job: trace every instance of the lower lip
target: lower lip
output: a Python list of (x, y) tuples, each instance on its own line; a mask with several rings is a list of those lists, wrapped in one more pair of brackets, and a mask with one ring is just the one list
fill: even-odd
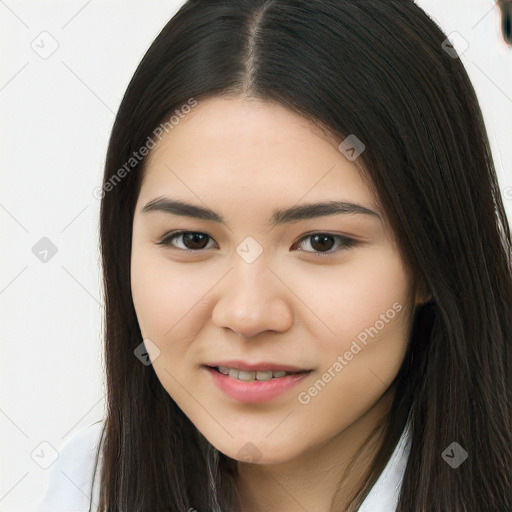
[(206, 367), (214, 382), (220, 390), (232, 398), (241, 402), (250, 403), (259, 403), (268, 401), (276, 397), (282, 393), (290, 389), (300, 382), (304, 380), (311, 372), (288, 375), (280, 378), (273, 378), (267, 381), (255, 381), (247, 382), (227, 376), (210, 367)]

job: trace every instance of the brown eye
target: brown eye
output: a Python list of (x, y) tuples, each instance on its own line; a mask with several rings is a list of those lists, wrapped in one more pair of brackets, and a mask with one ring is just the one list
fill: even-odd
[[(190, 232), (183, 231), (172, 233), (164, 237), (158, 244), (161, 245), (168, 246), (187, 251), (199, 251), (205, 248), (210, 237), (207, 234), (198, 232)], [(184, 247), (175, 246), (173, 240), (182, 238), (182, 244)]]
[(322, 234), (317, 234), (310, 237), (311, 241), (311, 246), (315, 251), (320, 252), (328, 251), (330, 249), (335, 245), (334, 237), (330, 235)]
[[(345, 236), (326, 233), (315, 233), (303, 237), (294, 247), (298, 245), (299, 247), (310, 246), (313, 250), (298, 249), (304, 252), (310, 252), (316, 256), (330, 256), (354, 246), (358, 243), (355, 240)], [(331, 249), (337, 245), (341, 248), (333, 251)], [(340, 242), (337, 244), (336, 239)]]

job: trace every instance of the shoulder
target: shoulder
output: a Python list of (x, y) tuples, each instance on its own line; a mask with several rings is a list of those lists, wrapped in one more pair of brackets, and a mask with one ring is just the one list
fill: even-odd
[[(91, 496), (94, 472), (105, 420), (100, 420), (80, 429), (64, 442), (58, 450), (58, 457), (49, 469), (48, 483), (45, 492), (37, 506), (36, 512), (88, 512), (91, 502)], [(95, 480), (99, 478), (99, 470)], [(93, 498), (93, 504), (98, 501)]]

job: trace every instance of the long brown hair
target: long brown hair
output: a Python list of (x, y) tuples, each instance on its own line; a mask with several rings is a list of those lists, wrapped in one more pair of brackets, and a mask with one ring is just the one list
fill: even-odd
[[(145, 366), (133, 355), (142, 338), (133, 305), (130, 286), (130, 260), (133, 215), (146, 159), (133, 156), (174, 112), (190, 102), (213, 97), (250, 96), (277, 103), (326, 128), (341, 140), (354, 133), (367, 147), (360, 157), (368, 180), (378, 197), (396, 236), (403, 257), (432, 294), (433, 301), (416, 310), (407, 352), (394, 384), (398, 390), (387, 419), (383, 440), (350, 506), (353, 511), (364, 499), (396, 444), (409, 413), (411, 421), (411, 447), (397, 510), (401, 512), (503, 512), (512, 510), (512, 388), (511, 377), (512, 297), (511, 238), (479, 103), (459, 57), (445, 50), (445, 33), (411, 0), (188, 0), (169, 21), (147, 51), (126, 90), (111, 133), (104, 174), (100, 218), (100, 234), (105, 300), (105, 348), (107, 408), (100, 474), (100, 511), (152, 512), (161, 511), (237, 512), (236, 461), (217, 451), (192, 424), (161, 385), (151, 365)], [(455, 441), (468, 453), (468, 459), (455, 470), (443, 460), (442, 453)]]

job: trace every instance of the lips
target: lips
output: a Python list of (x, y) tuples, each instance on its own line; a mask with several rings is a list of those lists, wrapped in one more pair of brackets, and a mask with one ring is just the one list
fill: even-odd
[[(256, 380), (246, 381), (224, 374), (214, 367), (204, 366), (211, 381), (223, 394), (239, 403), (262, 403), (272, 400), (280, 395), (285, 393), (305, 380), (310, 375), (310, 371), (305, 371), (288, 374), (280, 377), (267, 379), (262, 381)], [(238, 373), (237, 369), (230, 370)], [(240, 371), (245, 372), (245, 370)]]

